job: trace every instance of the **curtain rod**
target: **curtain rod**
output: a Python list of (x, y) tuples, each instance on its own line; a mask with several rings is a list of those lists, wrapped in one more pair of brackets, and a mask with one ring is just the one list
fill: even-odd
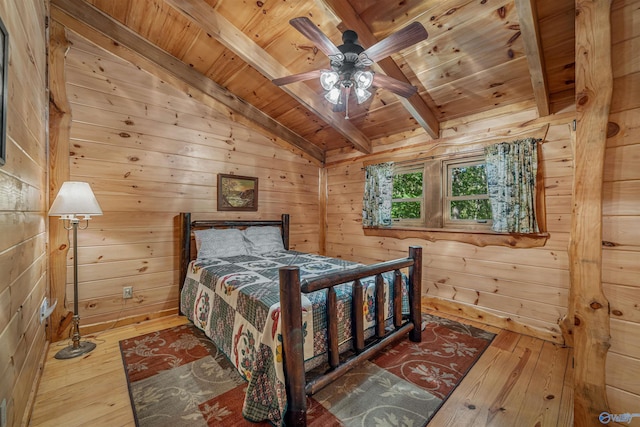
[(478, 149), (474, 149), (452, 153), (444, 153), (436, 155), (429, 155), (407, 160), (398, 161), (393, 163), (396, 165), (400, 165), (413, 163), (425, 160), (433, 160), (442, 158), (453, 157), (460, 155), (464, 155), (477, 154), (484, 153), (484, 148), (480, 148)]
[[(452, 153), (445, 153), (434, 155), (429, 155), (393, 162), (394, 166), (407, 164), (416, 163), (427, 160), (433, 160), (443, 158), (452, 157), (460, 155), (479, 154), (484, 152), (484, 148), (478, 148), (464, 151), (460, 151)], [(361, 168), (361, 170), (364, 170), (366, 166), (367, 166), (379, 163), (370, 163)], [(385, 162), (378, 162), (381, 163), (387, 163)]]
[[(396, 165), (401, 165), (415, 163), (426, 160), (433, 160), (443, 158), (459, 156), (464, 155), (485, 153), (484, 152), (486, 146), (482, 146), (484, 147), (472, 149), (454, 152), (445, 153), (433, 155), (426, 155), (419, 157), (409, 159), (405, 160), (401, 160), (397, 162), (392, 162)], [(531, 137), (521, 138), (522, 139), (532, 138), (535, 139), (537, 143), (541, 144), (544, 142), (544, 138)], [(382, 163), (387, 163), (385, 162), (379, 162), (375, 163), (371, 162), (373, 163), (365, 164), (360, 170), (364, 170), (366, 166)]]

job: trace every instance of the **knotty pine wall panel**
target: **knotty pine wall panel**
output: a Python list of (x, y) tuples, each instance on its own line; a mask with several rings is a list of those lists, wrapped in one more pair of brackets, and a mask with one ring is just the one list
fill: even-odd
[[(67, 33), (72, 45), (66, 57), (67, 94), (72, 110), (70, 166), (72, 179), (90, 182), (105, 215), (92, 218), (88, 229), (80, 231), (78, 237), (79, 254), (80, 308), (82, 324), (97, 329), (123, 318), (138, 318), (154, 312), (175, 312), (178, 306), (178, 254), (176, 216), (181, 211), (192, 212), (193, 219), (256, 219), (260, 218), (279, 219), (282, 212), (291, 214), (291, 248), (312, 252), (319, 252), (319, 170), (318, 166), (278, 146), (259, 132), (235, 123), (151, 75), (95, 46), (72, 32)], [(220, 212), (216, 211), (217, 177), (219, 173), (259, 177), (259, 212)], [(70, 251), (67, 262), (67, 297), (72, 295), (72, 255)], [(133, 299), (122, 300), (123, 286), (133, 286)]]
[[(363, 163), (373, 158), (380, 162), (406, 158), (427, 149), (428, 145), (413, 144), (405, 149), (395, 147), (389, 154), (379, 153), (374, 156), (346, 159), (340, 154), (328, 160), (327, 251), (329, 255), (365, 262), (373, 262), (406, 256), (408, 245), (419, 245), (423, 247), (423, 295), (475, 308), (493, 316), (486, 319), (509, 319), (495, 326), (518, 323), (548, 339), (561, 340), (561, 332), (557, 322), (566, 314), (569, 288), (568, 256), (567, 251), (571, 217), (572, 154), (569, 124), (573, 116), (569, 114), (562, 117), (552, 117), (548, 119), (549, 126), (541, 152), (540, 165), (544, 176), (546, 211), (546, 220), (550, 236), (545, 246), (540, 248), (518, 249), (496, 246), (479, 247), (469, 244), (442, 240), (434, 242), (415, 238), (401, 239), (365, 236), (362, 229), (361, 216), (364, 181)], [(474, 143), (473, 134), (467, 135), (445, 131), (449, 136), (442, 146), (464, 151), (464, 144)], [(509, 114), (503, 117), (499, 128), (520, 128), (522, 123), (510, 121), (514, 117)], [(482, 122), (464, 124), (467, 129), (486, 129)], [(495, 127), (497, 118), (488, 118)], [(537, 125), (545, 124), (545, 119), (539, 119)], [(439, 154), (438, 147), (430, 154)], [(502, 140), (515, 139), (506, 137)]]
[[(611, 345), (607, 358), (606, 376), (608, 400), (613, 413), (636, 413), (640, 397), (640, 385), (637, 380), (640, 375), (640, 311), (638, 303), (640, 292), (640, 198), (640, 105), (637, 92), (640, 73), (640, 52), (637, 48), (640, 38), (640, 27), (636, 24), (640, 16), (640, 0), (614, 1), (612, 5), (612, 65), (614, 76), (613, 97), (606, 151), (603, 190), (603, 254), (602, 277), (605, 294), (610, 303), (611, 321)], [(630, 425), (640, 425), (637, 418)]]
[(0, 15), (9, 35), (9, 62), (4, 64), (8, 79), (7, 97), (6, 163), (0, 167), (0, 401), (7, 404), (7, 426), (17, 426), (25, 423), (29, 399), (34, 381), (38, 375), (46, 340), (45, 327), (39, 320), (39, 308), (47, 289), (46, 211), (47, 207), (47, 143), (48, 103), (46, 75), (47, 61), (46, 52), (45, 19), (46, 15), (45, 2), (34, 0), (9, 0), (0, 2)]

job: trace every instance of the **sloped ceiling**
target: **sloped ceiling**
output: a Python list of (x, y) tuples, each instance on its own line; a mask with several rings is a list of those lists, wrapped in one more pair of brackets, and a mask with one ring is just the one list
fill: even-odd
[[(64, 21), (65, 25), (90, 27), (168, 69), (191, 85), (200, 85), (231, 109), (256, 122), (265, 129), (322, 162), (328, 150), (353, 149), (366, 153), (379, 140), (391, 141), (422, 133), (429, 139), (438, 139), (441, 127), (452, 121), (496, 110), (536, 108), (540, 116), (548, 115), (574, 103), (574, 2), (570, 0), (525, 0), (505, 1), (483, 0), (426, 0), (422, 1), (326, 0), (305, 1), (275, 0), (253, 1), (229, 0), (52, 0), (52, 18)], [(341, 32), (350, 28), (358, 33), (360, 43), (365, 49), (414, 21), (422, 22), (429, 35), (428, 39), (377, 62), (374, 71), (408, 82), (418, 88), (418, 93), (407, 100), (379, 87), (362, 106), (350, 101), (348, 121), (344, 112), (335, 112), (324, 98), (324, 91), (316, 79), (278, 87), (270, 80), (292, 74), (329, 68), (327, 56), (288, 23), (291, 18), (306, 16), (336, 45), (341, 45)]]

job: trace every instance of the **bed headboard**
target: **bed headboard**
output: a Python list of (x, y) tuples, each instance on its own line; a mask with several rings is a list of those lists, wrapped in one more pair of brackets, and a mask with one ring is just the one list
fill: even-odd
[(191, 221), (191, 213), (183, 212), (179, 216), (179, 256), (180, 268), (179, 289), (181, 291), (187, 272), (188, 265), (190, 261), (196, 258), (195, 240), (192, 232), (197, 229), (220, 228), (238, 228), (242, 229), (251, 226), (278, 226), (281, 230), (284, 248), (289, 250), (289, 214), (282, 214), (281, 220), (199, 220)]

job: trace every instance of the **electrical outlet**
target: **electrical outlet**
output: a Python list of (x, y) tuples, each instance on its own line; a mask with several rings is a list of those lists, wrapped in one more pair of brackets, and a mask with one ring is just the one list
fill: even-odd
[(127, 287), (123, 287), (123, 299), (129, 299), (133, 298), (133, 287), (131, 286), (125, 286)]

